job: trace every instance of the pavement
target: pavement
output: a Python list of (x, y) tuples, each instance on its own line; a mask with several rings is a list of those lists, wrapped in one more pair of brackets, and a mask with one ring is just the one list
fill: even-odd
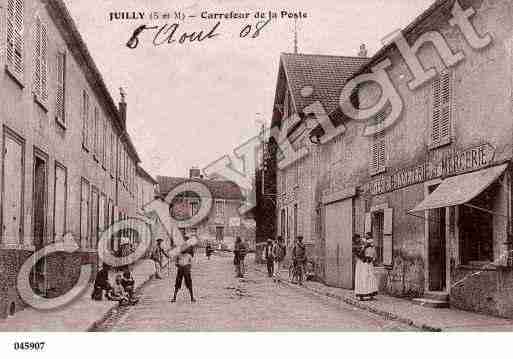
[(153, 280), (146, 285), (137, 306), (129, 307), (123, 315), (107, 318), (104, 325), (99, 325), (97, 330), (122, 332), (143, 331), (410, 331), (416, 329), (409, 326), (354, 307), (340, 301), (313, 293), (303, 292), (282, 283), (275, 283), (257, 271), (252, 258), (246, 258), (247, 272), (244, 279), (235, 278), (233, 256), (229, 254), (217, 253), (208, 261), (202, 253), (195, 256), (192, 271), (192, 276), (197, 302), (191, 303), (187, 290), (182, 288), (175, 303), (170, 302), (174, 284), (175, 268), (162, 280)]
[[(4, 320), (0, 320), (0, 332), (25, 332), (29, 331), (38, 332), (81, 332), (88, 331), (110, 313), (117, 310), (118, 306), (117, 302), (105, 300), (101, 301), (91, 301), (92, 285), (91, 283), (83, 295), (70, 304), (64, 307), (49, 311), (40, 311), (29, 307)], [(154, 272), (154, 266), (152, 261), (148, 260), (144, 260), (135, 265), (131, 272), (138, 288), (146, 283)], [(113, 277), (116, 273), (110, 273), (110, 281), (113, 282)]]
[[(288, 279), (288, 271), (284, 271), (282, 275), (286, 284), (299, 290), (314, 293), (335, 299), (358, 308), (381, 316), (385, 318), (409, 325), (420, 330), (433, 331), (513, 331), (513, 320), (495, 317), (477, 313), (450, 308), (433, 308), (425, 307), (415, 304), (410, 300), (379, 294), (374, 301), (361, 301), (356, 299), (352, 290), (330, 287), (318, 282), (307, 281), (301, 286), (291, 283)], [(267, 273), (264, 264), (257, 268), (262, 273)]]

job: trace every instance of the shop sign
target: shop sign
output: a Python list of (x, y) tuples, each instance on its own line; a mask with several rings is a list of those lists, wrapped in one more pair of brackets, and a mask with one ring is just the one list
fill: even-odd
[(404, 187), (423, 182), (436, 178), (450, 176), (487, 167), (492, 163), (495, 151), (494, 147), (489, 144), (482, 144), (460, 152), (454, 152), (438, 161), (429, 161), (410, 167), (402, 169), (390, 175), (386, 175), (379, 178), (368, 183), (364, 186), (364, 192), (375, 195), (392, 191)]

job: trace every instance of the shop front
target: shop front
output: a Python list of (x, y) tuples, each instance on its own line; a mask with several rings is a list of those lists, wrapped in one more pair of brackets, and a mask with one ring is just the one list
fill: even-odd
[(511, 184), (509, 161), (494, 162), (494, 148), (487, 143), (458, 152), (452, 152), (437, 161), (427, 160), (414, 166), (402, 169), (369, 182), (363, 188), (367, 201), (365, 221), (365, 231), (373, 232), (379, 259), (376, 271), (380, 280), (380, 289), (394, 295), (425, 298), (431, 300), (445, 301), (454, 307), (508, 317), (513, 317), (513, 281), (510, 269)]

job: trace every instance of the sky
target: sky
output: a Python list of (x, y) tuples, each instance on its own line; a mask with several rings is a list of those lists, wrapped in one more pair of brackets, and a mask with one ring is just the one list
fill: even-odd
[[(231, 155), (234, 149), (257, 134), (262, 122), (269, 123), (273, 106), (280, 52), (293, 52), (294, 20), (280, 17), (282, 11), (306, 13), (307, 18), (297, 19), (298, 53), (356, 56), (360, 45), (365, 42), (371, 56), (381, 47), (381, 40), (393, 31), (404, 27), (431, 4), (434, 0), (271, 0), (176, 0), (64, 0), (68, 7), (115, 101), (119, 102), (119, 88), (124, 87), (128, 106), (127, 129), (142, 160), (142, 166), (155, 176), (159, 175), (183, 177), (188, 175), (188, 169), (195, 166), (201, 168), (225, 155)], [(138, 26), (173, 24), (177, 20), (149, 20), (148, 14), (155, 11), (160, 13), (180, 11), (196, 17), (180, 22), (175, 36), (201, 30), (207, 33), (218, 21), (201, 19), (201, 12), (219, 13), (232, 11), (253, 14), (247, 19), (222, 20), (217, 30), (218, 36), (200, 42), (154, 46), (152, 40), (156, 30), (147, 30), (142, 34), (137, 49), (129, 49), (125, 44)], [(258, 20), (252, 16), (257, 11), (267, 12), (272, 10), (280, 16), (267, 24), (256, 38), (239, 36), (242, 29), (250, 23), (253, 29)], [(135, 12), (145, 12), (145, 20), (110, 20), (110, 12)]]

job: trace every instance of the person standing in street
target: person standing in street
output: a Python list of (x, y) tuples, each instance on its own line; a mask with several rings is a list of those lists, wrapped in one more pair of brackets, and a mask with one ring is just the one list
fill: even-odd
[(268, 238), (264, 253), (267, 267), (268, 275), (269, 278), (273, 277), (274, 271), (274, 260), (273, 251), (275, 244), (270, 238)]
[(243, 278), (244, 274), (244, 261), (246, 253), (246, 249), (244, 244), (239, 236), (238, 237), (237, 235), (236, 240), (234, 247), (234, 263), (235, 267), (236, 275), (239, 278)]
[(282, 263), (285, 258), (286, 254), (286, 247), (283, 238), (280, 236), (278, 236), (277, 241), (276, 240), (273, 247), (274, 269), (274, 274), (273, 272), (274, 281), (276, 282), (280, 280), (280, 272), (282, 267)]
[(162, 273), (163, 262), (163, 258), (164, 256), (168, 258), (169, 261), (169, 255), (164, 250), (161, 246), (163, 240), (160, 238), (156, 239), (157, 244), (152, 254), (151, 259), (153, 260), (155, 268), (155, 278), (158, 279), (162, 279), (161, 273)]
[(306, 262), (307, 260), (306, 253), (306, 248), (303, 242), (303, 236), (297, 236), (296, 243), (292, 251), (292, 256), (294, 268), (300, 272), (297, 278), (298, 284), (301, 286), (305, 275)]
[(210, 258), (213, 252), (213, 248), (210, 242), (211, 241), (208, 241), (205, 248), (205, 253), (206, 255), (208, 260), (210, 260)]
[(365, 298), (374, 299), (378, 292), (377, 280), (374, 271), (375, 250), (371, 233), (366, 233), (366, 240), (361, 244), (357, 259), (355, 275), (355, 295), (360, 300), (364, 300)]
[[(176, 276), (174, 294), (171, 300), (172, 303), (176, 302), (176, 296), (182, 285), (182, 281), (185, 281), (185, 285), (189, 291), (191, 302), (196, 302), (193, 292), (192, 279), (191, 271), (192, 265), (192, 259), (194, 255), (194, 251), (193, 246), (189, 246), (178, 255), (176, 259), (176, 264), (177, 272)], [(187, 236), (183, 238), (186, 242), (190, 239)]]

